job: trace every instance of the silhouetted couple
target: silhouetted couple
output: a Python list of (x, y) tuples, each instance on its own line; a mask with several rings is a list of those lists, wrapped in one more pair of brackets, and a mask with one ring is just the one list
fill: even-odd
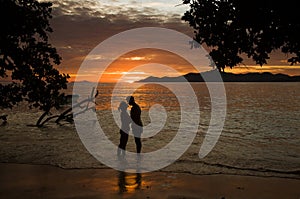
[[(141, 118), (141, 111), (140, 107), (135, 101), (133, 96), (128, 96), (126, 99), (127, 103), (124, 101), (121, 102), (118, 109), (119, 109), (121, 118), (120, 140), (120, 141), (118, 149), (117, 154), (120, 158), (120, 156), (124, 157), (125, 156), (126, 146), (127, 145), (130, 128), (130, 123), (131, 125), (131, 129), (134, 136), (136, 147), (136, 151), (138, 155), (140, 155), (142, 146), (141, 139), (141, 135), (143, 131), (143, 126)], [(130, 117), (127, 111), (128, 105), (128, 103), (131, 107), (130, 114)]]

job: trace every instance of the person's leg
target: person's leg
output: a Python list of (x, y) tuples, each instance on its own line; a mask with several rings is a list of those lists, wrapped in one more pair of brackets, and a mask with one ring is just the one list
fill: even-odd
[(135, 137), (136, 151), (138, 153), (142, 152), (141, 151), (142, 146), (141, 139), (140, 137)]
[(139, 155), (141, 152), (142, 145), (141, 140), (141, 135), (143, 131), (143, 128), (137, 125), (133, 125), (135, 126), (132, 126), (132, 131), (134, 135), (136, 147), (136, 151)]
[(120, 142), (118, 150), (118, 155), (120, 155), (121, 151), (120, 149), (124, 150), (125, 153), (127, 143), (128, 141), (128, 134), (124, 132), (121, 130), (120, 131)]

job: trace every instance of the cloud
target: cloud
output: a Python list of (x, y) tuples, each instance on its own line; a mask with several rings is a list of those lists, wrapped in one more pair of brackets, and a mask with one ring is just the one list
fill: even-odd
[[(194, 35), (192, 28), (180, 19), (186, 9), (180, 6), (174, 7), (182, 1), (176, 0), (170, 0), (167, 2), (160, 0), (151, 1), (149, 0), (137, 1), (131, 0), (129, 1), (119, 0), (56, 0), (53, 3), (53, 17), (51, 20), (51, 26), (54, 31), (49, 37), (50, 41), (57, 49), (59, 53), (63, 58), (62, 63), (59, 68), (62, 72), (75, 74), (82, 62), (91, 51), (95, 47), (106, 39), (123, 31), (135, 28), (146, 27), (163, 27), (173, 29), (188, 35), (192, 38)], [(124, 57), (130, 61), (141, 62), (145, 61), (150, 61), (159, 55), (155, 53), (147, 52), (147, 60), (144, 59), (145, 55), (141, 54), (137, 54), (132, 57)], [(165, 64), (171, 64), (179, 69), (183, 72), (191, 69), (187, 65), (180, 63), (172, 64), (172, 55), (165, 55)], [(281, 61), (287, 58), (275, 52), (268, 64), (279, 65), (277, 64), (287, 65)], [(105, 55), (96, 55), (89, 58), (95, 61), (105, 59)], [(250, 59), (246, 59), (245, 64), (254, 63)], [(124, 41), (124, 45), (126, 43), (130, 46), (130, 41)]]
[[(173, 3), (159, 2), (160, 1), (149, 2), (125, 1), (110, 1), (112, 0), (107, 1), (103, 0), (99, 1), (95, 0), (76, 0), (55, 0), (52, 1), (54, 9), (53, 13), (56, 17), (61, 16), (72, 16), (77, 20), (81, 18), (82, 20), (86, 17), (96, 17), (105, 18), (110, 15), (114, 15), (117, 18), (123, 18), (125, 15), (127, 19), (129, 19), (137, 21), (141, 21), (143, 17), (149, 17), (153, 19), (158, 19), (162, 18), (169, 19), (174, 19), (174, 16), (179, 15), (177, 14), (183, 15), (186, 9), (178, 9), (175, 5), (179, 2), (173, 0)], [(47, 1), (45, 0), (39, 0), (42, 1)], [(81, 16), (78, 18), (75, 17)]]
[[(167, 14), (156, 9), (147, 6), (141, 7), (137, 1), (109, 1), (103, 0), (99, 1), (91, 0), (59, 0), (53, 1), (53, 17), (50, 22), (54, 32), (49, 35), (50, 42), (55, 46), (63, 59), (60, 68), (66, 73), (76, 73), (82, 62), (94, 47), (95, 47), (103, 41), (108, 38), (123, 31), (135, 28), (152, 26), (169, 28), (188, 34), (192, 37), (193, 31), (187, 24), (180, 20), (180, 14), (173, 13)], [(93, 59), (99, 59), (99, 57), (93, 57)]]
[(122, 58), (122, 60), (129, 61), (150, 61), (151, 59), (151, 57), (146, 56), (148, 57), (140, 56), (136, 56), (132, 57), (128, 57)]
[(122, 72), (123, 75), (143, 75), (146, 73), (142, 71), (130, 71), (128, 72)]

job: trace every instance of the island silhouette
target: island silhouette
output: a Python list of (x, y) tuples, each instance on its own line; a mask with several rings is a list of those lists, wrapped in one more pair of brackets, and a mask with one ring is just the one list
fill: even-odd
[[(186, 81), (191, 82), (221, 82), (219, 81), (228, 82), (300, 82), (300, 76), (291, 76), (284, 74), (273, 74), (269, 72), (264, 72), (260, 73), (256, 72), (241, 74), (228, 73), (226, 72), (219, 73), (218, 70), (212, 70), (207, 72), (199, 73), (188, 73), (184, 75), (175, 77), (157, 77), (151, 76), (144, 79), (137, 81), (140, 82), (182, 82)], [(221, 76), (222, 80), (219, 78), (218, 72)]]

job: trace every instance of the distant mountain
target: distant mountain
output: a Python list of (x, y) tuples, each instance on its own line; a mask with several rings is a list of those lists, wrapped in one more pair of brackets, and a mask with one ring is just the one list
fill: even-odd
[[(223, 82), (300, 82), (300, 76), (291, 76), (284, 74), (274, 74), (267, 72), (263, 72), (265, 73), (250, 73), (242, 74), (224, 73), (220, 73), (222, 78)], [(217, 70), (213, 70), (211, 71), (200, 73), (189, 73), (182, 76), (174, 77), (161, 77), (163, 78), (155, 77), (151, 76), (137, 82), (181, 82), (185, 81), (192, 82), (204, 82), (204, 80), (207, 82), (218, 82), (221, 80), (217, 78), (218, 71)]]

